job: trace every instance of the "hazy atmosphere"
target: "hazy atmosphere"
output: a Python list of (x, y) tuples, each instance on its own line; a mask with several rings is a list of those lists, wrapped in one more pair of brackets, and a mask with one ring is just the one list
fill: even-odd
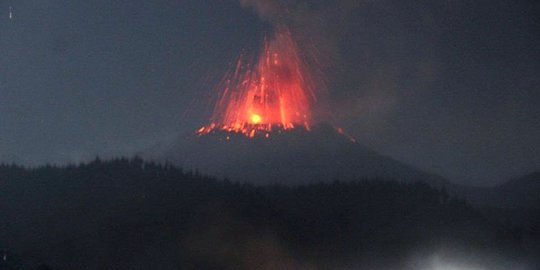
[(121, 1), (2, 0), (0, 6), (0, 154), (1, 161), (34, 164), (76, 162), (100, 156), (113, 156), (129, 154), (194, 131), (206, 122), (212, 107), (210, 100), (216, 85), (241, 51), (257, 48), (265, 32), (270, 31), (277, 12), (285, 15), (278, 18), (290, 22), (292, 30), (305, 33), (304, 42), (313, 44), (325, 58), (322, 66), (325, 76), (327, 94), (324, 98), (336, 122), (360, 143), (382, 153), (460, 183), (475, 185), (491, 185), (531, 172), (540, 166), (540, 6), (537, 1), (512, 0), (478, 1), (334, 1), (312, 0), (279, 2), (223, 0)]

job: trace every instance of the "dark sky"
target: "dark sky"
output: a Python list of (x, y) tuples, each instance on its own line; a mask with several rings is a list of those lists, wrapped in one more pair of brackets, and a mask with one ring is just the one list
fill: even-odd
[[(493, 184), (540, 169), (540, 5), (538, 1), (508, 0), (449, 1), (361, 0), (296, 0), (287, 2), (287, 21), (305, 43), (311, 42), (329, 56), (324, 68), (328, 83), (328, 101), (338, 122), (363, 144), (385, 154), (444, 176), (456, 182), (478, 185)], [(237, 0), (165, 0), (161, 1), (117, 0), (70, 1), (66, 0), (0, 0), (0, 159), (34, 164), (85, 160), (99, 154), (106, 156), (132, 153), (160, 142), (170, 140), (203, 124), (208, 114), (207, 103), (215, 85), (242, 49), (256, 48), (264, 33), (270, 31), (274, 14), (264, 13), (274, 1), (244, 0), (244, 5), (255, 4), (263, 20), (248, 6), (243, 8)], [(10, 5), (13, 11), (13, 18), (9, 18)]]

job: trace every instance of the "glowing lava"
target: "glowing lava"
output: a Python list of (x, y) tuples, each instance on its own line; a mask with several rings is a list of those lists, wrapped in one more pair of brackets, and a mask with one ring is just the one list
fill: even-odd
[(251, 117), (251, 123), (254, 124), (259, 124), (263, 121), (262, 120), (261, 116), (257, 114), (253, 114)]
[(261, 52), (256, 61), (246, 61), (241, 56), (234, 69), (226, 75), (220, 86), (220, 93), (210, 123), (196, 132), (201, 135), (217, 130), (221, 130), (240, 133), (253, 138), (258, 134), (268, 137), (267, 134), (275, 130), (283, 130), (301, 127), (309, 130), (311, 123), (311, 106), (316, 100), (314, 82), (307, 68), (301, 58), (298, 47), (289, 30), (285, 27), (278, 27), (274, 35), (269, 39), (265, 39)]

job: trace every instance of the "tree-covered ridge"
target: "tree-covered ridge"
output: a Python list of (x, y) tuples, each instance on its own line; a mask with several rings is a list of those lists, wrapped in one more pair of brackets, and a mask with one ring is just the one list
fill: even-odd
[(171, 166), (145, 162), (139, 158), (104, 161), (98, 160), (77, 165), (26, 168), (14, 165), (0, 165), (0, 249), (4, 249), (8, 259), (0, 263), (0, 269), (33, 269), (42, 262), (63, 269), (255, 269), (252, 265), (264, 265), (282, 256), (284, 263), (312, 262), (321, 267), (334, 261), (361, 257), (369, 254), (397, 260), (418, 247), (435, 246), (441, 243), (463, 244), (472, 247), (520, 251), (528, 249), (521, 239), (523, 232), (517, 233), (485, 218), (483, 214), (466, 203), (421, 182), (406, 183), (375, 179), (366, 181), (321, 183), (295, 187), (277, 186), (260, 186), (217, 179)]

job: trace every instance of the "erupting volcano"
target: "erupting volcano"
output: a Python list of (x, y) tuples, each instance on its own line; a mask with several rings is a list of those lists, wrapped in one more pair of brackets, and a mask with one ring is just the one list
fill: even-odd
[(196, 169), (209, 174), (234, 180), (264, 184), (271, 183), (292, 185), (336, 180), (355, 181), (359, 179), (372, 179), (377, 177), (410, 181), (421, 179), (435, 183), (441, 183), (441, 179), (379, 154), (359, 144), (340, 128), (322, 121), (320, 114), (327, 114), (317, 96), (324, 89), (318, 67), (311, 64), (318, 55), (315, 50), (298, 45), (289, 29), (285, 27), (277, 27), (273, 36), (265, 39), (259, 53), (253, 58), (242, 56), (225, 76), (219, 86), (216, 104), (209, 124), (199, 129), (196, 137), (191, 133), (168, 145), (147, 154), (151, 159), (164, 161), (186, 168)]
[(224, 177), (238, 181), (249, 181), (259, 183), (297, 184), (328, 181), (334, 179), (349, 181), (380, 177), (411, 181), (415, 179), (430, 179), (436, 184), (442, 180), (368, 149), (358, 143), (341, 129), (317, 119), (321, 105), (316, 94), (320, 92), (320, 76), (316, 66), (306, 64), (313, 62), (309, 49), (302, 50), (287, 27), (277, 27), (273, 36), (264, 39), (263, 45), (256, 57), (252, 58), (241, 56), (219, 85), (217, 101), (209, 124), (202, 127), (196, 132), (199, 136), (188, 135), (161, 150), (156, 149), (156, 154), (147, 153), (152, 159), (165, 161), (186, 168), (195, 168), (215, 176)]
[(196, 132), (200, 135), (210, 133), (217, 130), (239, 133), (249, 137), (262, 136), (268, 137), (270, 133), (276, 130), (285, 130), (295, 128), (301, 128), (309, 130), (312, 122), (311, 107), (316, 100), (314, 81), (301, 55), (297, 44), (288, 28), (279, 26), (273, 36), (265, 39), (258, 58), (254, 61), (241, 56), (232, 71), (228, 72), (219, 87), (220, 94), (216, 104), (209, 124), (201, 128)]

